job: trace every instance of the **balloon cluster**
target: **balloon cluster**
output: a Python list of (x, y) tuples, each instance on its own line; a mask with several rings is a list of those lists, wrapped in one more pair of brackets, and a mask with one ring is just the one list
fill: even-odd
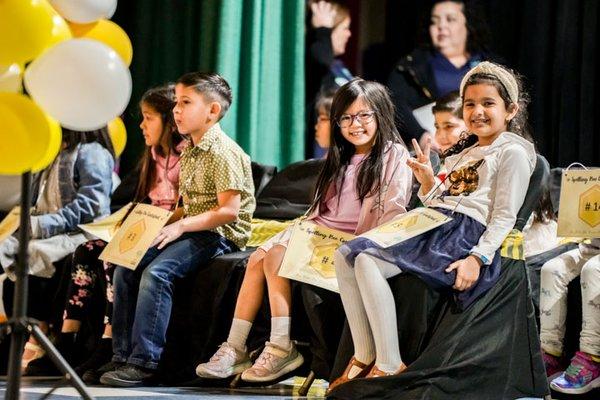
[[(125, 109), (131, 96), (131, 77), (128, 67), (132, 59), (132, 47), (130, 39), (120, 27), (110, 20), (116, 9), (117, 0), (0, 0), (0, 174), (20, 174), (27, 171), (37, 172), (51, 163), (58, 153), (62, 142), (60, 125), (73, 130), (84, 131), (97, 129), (107, 125), (117, 154), (122, 153), (126, 140), (126, 132), (123, 122), (119, 117)], [(24, 84), (29, 96), (22, 94)]]

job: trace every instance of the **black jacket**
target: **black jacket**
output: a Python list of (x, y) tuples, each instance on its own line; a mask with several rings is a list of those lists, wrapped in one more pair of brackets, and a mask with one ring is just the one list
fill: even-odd
[[(412, 111), (417, 108), (435, 101), (438, 96), (434, 75), (431, 66), (431, 60), (434, 55), (433, 51), (426, 48), (418, 48), (400, 60), (394, 68), (388, 79), (387, 85), (391, 92), (396, 109), (396, 119), (399, 130), (403, 138), (407, 143), (413, 138), (419, 139), (425, 131), (413, 116)], [(484, 52), (480, 59), (501, 62), (498, 58)]]

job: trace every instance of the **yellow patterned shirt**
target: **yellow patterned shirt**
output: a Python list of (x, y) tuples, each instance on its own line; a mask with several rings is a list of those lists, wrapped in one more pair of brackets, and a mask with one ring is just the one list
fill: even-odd
[(244, 249), (250, 236), (252, 215), (256, 205), (253, 193), (254, 189), (251, 168), (250, 158), (239, 145), (225, 134), (217, 123), (208, 130), (197, 145), (187, 147), (182, 153), (180, 161), (180, 192), (182, 196), (184, 213), (185, 217), (198, 215), (218, 207), (217, 194), (223, 192), (231, 190), (239, 191), (241, 196), (240, 210), (237, 218), (234, 222), (211, 229), (235, 243), (240, 249)]

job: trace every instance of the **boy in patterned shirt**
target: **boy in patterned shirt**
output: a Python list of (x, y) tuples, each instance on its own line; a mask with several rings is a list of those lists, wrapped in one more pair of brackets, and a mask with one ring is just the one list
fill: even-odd
[(251, 219), (255, 207), (254, 190), (249, 156), (222, 131), (218, 122), (226, 112), (232, 101), (230, 86), (222, 77), (213, 73), (189, 73), (182, 76), (176, 83), (176, 105), (173, 111), (179, 132), (189, 137), (191, 144), (181, 154), (180, 191), (183, 201), (183, 209), (178, 209), (175, 216), (176, 221), (163, 228), (135, 271), (120, 267), (116, 268), (114, 280), (113, 360), (99, 380), (104, 384), (118, 386), (136, 386), (146, 383), (154, 378), (163, 349), (171, 310), (173, 282), (175, 278), (186, 276), (214, 257), (244, 248), (250, 235)]

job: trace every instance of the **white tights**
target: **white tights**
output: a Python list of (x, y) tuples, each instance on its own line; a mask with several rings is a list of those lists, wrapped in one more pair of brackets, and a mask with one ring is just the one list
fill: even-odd
[(356, 257), (354, 267), (348, 264), (345, 259), (340, 253), (336, 252), (334, 258), (335, 267), (342, 301), (349, 324), (354, 345), (356, 359), (363, 363), (368, 364), (375, 359), (376, 366), (382, 371), (392, 373), (397, 371), (402, 362), (399, 350), (397, 330), (397, 319), (394, 299), (390, 288), (387, 279), (401, 273), (400, 269), (395, 265), (372, 256), (362, 253)]

